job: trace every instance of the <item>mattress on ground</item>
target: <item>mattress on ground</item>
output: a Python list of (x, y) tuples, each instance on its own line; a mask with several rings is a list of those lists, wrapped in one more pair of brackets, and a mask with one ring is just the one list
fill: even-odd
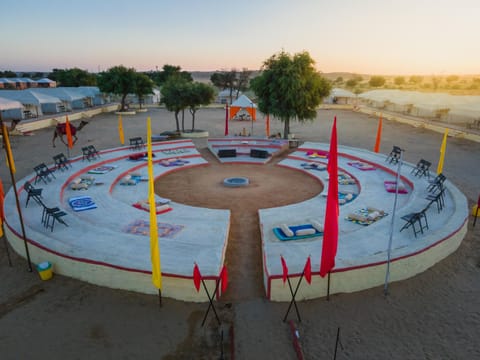
[(288, 227), (295, 235), (297, 231), (297, 230), (312, 229), (316, 232), (315, 233), (306, 235), (299, 235), (287, 236), (280, 227), (276, 227), (272, 229), (277, 238), (282, 241), (297, 240), (315, 237), (324, 235), (323, 234), (323, 232), (320, 232), (316, 229), (310, 224), (302, 224), (304, 225), (288, 226)]

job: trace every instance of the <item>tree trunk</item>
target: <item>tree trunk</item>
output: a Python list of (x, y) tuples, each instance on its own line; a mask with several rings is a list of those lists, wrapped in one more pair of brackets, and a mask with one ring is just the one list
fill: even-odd
[(288, 139), (288, 136), (290, 132), (289, 120), (290, 120), (289, 118), (285, 118), (284, 120), (283, 118), (284, 124), (284, 139)]
[(190, 112), (192, 116), (192, 126), (191, 131), (193, 132), (195, 129), (195, 119), (196, 109), (190, 109)]
[(121, 110), (119, 111), (123, 111), (127, 110), (125, 108), (125, 102), (127, 95), (128, 94), (123, 94), (121, 100)]
[(185, 132), (184, 123), (184, 109), (182, 109), (182, 132)]
[(176, 130), (179, 134), (180, 132), (180, 128), (179, 121), (178, 117), (179, 111), (175, 111), (176, 128)]

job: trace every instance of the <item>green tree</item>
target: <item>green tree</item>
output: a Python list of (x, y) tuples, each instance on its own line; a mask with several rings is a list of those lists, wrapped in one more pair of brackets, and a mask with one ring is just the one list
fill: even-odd
[(214, 88), (207, 84), (196, 82), (189, 84), (189, 86), (187, 95), (188, 101), (187, 101), (189, 109), (192, 116), (192, 124), (191, 131), (193, 132), (195, 129), (195, 118), (196, 112), (200, 106), (205, 106), (210, 104), (214, 100), (215, 96), (215, 92)]
[(212, 74), (210, 79), (213, 84), (220, 89), (224, 90), (228, 89), (229, 91), (230, 104), (232, 103), (233, 97), (233, 93), (236, 88), (237, 75), (237, 71), (233, 68), (232, 70), (223, 72), (216, 72)]
[(153, 82), (147, 75), (140, 73), (136, 73), (135, 84), (135, 93), (137, 96), (140, 108), (141, 108), (143, 103), (144, 103), (144, 96), (153, 93)]
[(127, 68), (122, 65), (110, 68), (106, 71), (100, 73), (98, 77), (98, 85), (101, 92), (108, 93), (116, 94), (121, 96), (121, 104), (120, 111), (126, 111), (125, 100), (127, 95), (131, 93), (135, 93), (135, 82), (137, 75), (135, 69), (131, 68)]
[(412, 84), (418, 85), (422, 83), (423, 81), (423, 76), (413, 75), (411, 77), (410, 75), (409, 82)]
[(303, 52), (291, 55), (283, 51), (266, 60), (263, 65), (261, 75), (251, 80), (251, 87), (257, 96), (259, 109), (264, 113), (271, 114), (279, 118), (284, 124), (284, 138), (287, 139), (290, 132), (290, 119), (296, 119), (301, 122), (308, 120), (312, 120), (316, 117), (317, 109), (323, 98), (328, 95), (331, 89), (331, 85), (329, 81), (324, 78), (314, 69), (314, 61), (310, 56), (308, 52)]
[(399, 86), (405, 84), (405, 78), (402, 76), (398, 76), (394, 78), (394, 83)]
[(165, 105), (168, 111), (174, 112), (176, 124), (176, 131), (180, 132), (179, 114), (182, 110), (182, 130), (184, 130), (184, 125), (183, 114), (184, 110), (188, 107), (189, 87), (192, 84), (184, 79), (179, 79), (172, 77), (165, 82), (161, 89), (161, 94), (162, 96), (161, 103)]
[(384, 77), (380, 76), (372, 76), (369, 81), (369, 85), (372, 87), (380, 87), (386, 84), (386, 80)]
[(432, 81), (433, 89), (436, 90), (437, 90), (441, 81), (441, 78), (436, 76), (434, 76), (432, 77)]
[(17, 74), (14, 72), (10, 70), (6, 70), (4, 71), (0, 71), (0, 77), (12, 78), (17, 77)]
[(334, 81), (335, 84), (342, 84), (344, 80), (343, 77), (339, 76), (340, 77), (337, 77)]
[(352, 88), (356, 86), (357, 86), (358, 82), (355, 78), (354, 78), (347, 80), (346, 85), (347, 87), (351, 87)]
[(89, 86), (93, 86), (97, 85), (97, 79), (95, 75), (88, 72), (84, 70), (77, 68), (73, 68), (71, 69), (54, 69), (48, 76), (49, 79), (56, 81), (58, 85), (68, 87)]
[(455, 82), (459, 80), (459, 76), (457, 75), (450, 75), (446, 77), (446, 81), (449, 83)]
[(158, 71), (149, 73), (150, 78), (155, 82), (155, 84), (161, 87), (172, 77), (182, 79), (188, 82), (192, 82), (193, 80), (192, 75), (186, 71), (182, 71), (180, 66), (165, 64), (162, 69), (162, 71)]

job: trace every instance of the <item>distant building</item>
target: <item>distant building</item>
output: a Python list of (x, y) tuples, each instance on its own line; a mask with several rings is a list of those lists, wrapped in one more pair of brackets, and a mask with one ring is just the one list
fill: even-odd
[(24, 90), (27, 89), (40, 87), (41, 88), (56, 88), (56, 82), (47, 78), (44, 78), (37, 81), (28, 78), (22, 77), (17, 78), (0, 78), (0, 89)]

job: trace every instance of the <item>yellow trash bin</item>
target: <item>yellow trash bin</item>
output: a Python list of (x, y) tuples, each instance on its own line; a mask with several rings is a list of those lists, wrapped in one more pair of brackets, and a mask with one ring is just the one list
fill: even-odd
[(42, 280), (48, 280), (52, 278), (53, 274), (52, 268), (52, 264), (50, 262), (46, 261), (47, 262), (43, 262), (37, 265), (37, 269)]

